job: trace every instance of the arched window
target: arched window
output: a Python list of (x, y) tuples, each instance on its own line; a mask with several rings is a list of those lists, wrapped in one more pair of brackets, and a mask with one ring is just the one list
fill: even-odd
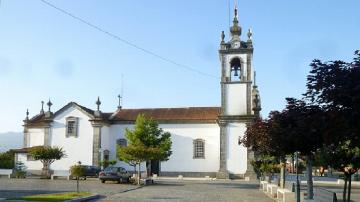
[(230, 63), (231, 70), (230, 71), (230, 75), (231, 81), (240, 81), (242, 77), (243, 73), (241, 67), (241, 63), (240, 59), (236, 57), (237, 58), (233, 58)]
[(201, 139), (195, 139), (193, 142), (193, 157), (194, 159), (201, 158), (205, 158), (205, 140)]

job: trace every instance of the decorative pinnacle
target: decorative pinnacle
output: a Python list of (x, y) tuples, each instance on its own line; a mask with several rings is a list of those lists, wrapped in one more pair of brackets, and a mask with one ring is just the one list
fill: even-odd
[(44, 101), (41, 101), (41, 106), (42, 104), (40, 114), (44, 114)]
[(221, 42), (224, 42), (225, 36), (224, 30), (223, 32), (222, 30), (221, 37)]
[(49, 113), (51, 110), (51, 106), (53, 105), (51, 101), (50, 102), (50, 97), (49, 100), (47, 104)]
[[(236, 18), (238, 17), (238, 13), (237, 4), (235, 4), (234, 15), (235, 19)], [(235, 1), (235, 3), (236, 3), (236, 2)]]
[(119, 109), (121, 109), (122, 108), (121, 101), (122, 98), (120, 94), (118, 96), (119, 101), (118, 108)]
[(30, 120), (29, 119), (29, 110), (27, 108), (26, 115), (26, 121)]
[(96, 102), (97, 107), (97, 111), (100, 111), (100, 107), (101, 103), (99, 96), (98, 97), (98, 98)]
[(248, 36), (248, 40), (251, 41), (252, 39), (252, 35), (253, 35), (251, 27), (248, 31), (247, 36)]

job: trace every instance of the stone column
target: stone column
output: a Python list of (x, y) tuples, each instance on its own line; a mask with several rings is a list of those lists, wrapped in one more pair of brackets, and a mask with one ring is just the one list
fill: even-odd
[(50, 146), (49, 140), (50, 138), (50, 126), (46, 126), (44, 129), (44, 146)]
[(29, 140), (28, 135), (29, 137), (28, 130), (28, 129), (25, 125), (23, 133), (23, 148), (29, 147), (28, 146), (28, 138)]
[(224, 121), (220, 120), (219, 122), (220, 130), (220, 165), (219, 170), (216, 176), (219, 179), (229, 179), (229, 173), (227, 169), (227, 123)]
[(101, 131), (102, 125), (100, 124), (93, 124), (93, 156), (92, 161), (94, 166), (99, 166), (100, 160), (100, 155), (99, 151), (101, 147)]
[(253, 166), (251, 165), (251, 161), (254, 160), (255, 160), (255, 156), (254, 153), (251, 148), (247, 148), (247, 169), (245, 174), (245, 178), (246, 176), (248, 180), (257, 180), (257, 175), (254, 170)]

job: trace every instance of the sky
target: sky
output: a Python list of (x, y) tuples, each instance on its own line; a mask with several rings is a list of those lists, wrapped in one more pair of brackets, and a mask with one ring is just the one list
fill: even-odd
[[(40, 112), (42, 100), (46, 101), (50, 98), (53, 104), (51, 111), (55, 111), (71, 101), (95, 109), (95, 102), (99, 95), (102, 103), (101, 110), (105, 112), (112, 112), (116, 110), (118, 100), (117, 95), (123, 91), (123, 108), (179, 107), (202, 106), (220, 106), (220, 100), (220, 70), (220, 63), (218, 53), (221, 31), (224, 30), (229, 40), (229, 12), (227, 0), (171, 0), (138, 0), (46, 0), (49, 2), (137, 46), (180, 64), (216, 77), (206, 76), (160, 59), (113, 38), (52, 8), (40, 0), (2, 0), (0, 7), (0, 132), (21, 131), (27, 107), (31, 117)], [(355, 50), (359, 49), (360, 23), (359, 0), (338, 1), (334, 0), (304, 0), (300, 1), (278, 0), (238, 0), (239, 20), (243, 30), (242, 40), (246, 40), (246, 30), (251, 27), (253, 31), (254, 57), (253, 66), (257, 73), (257, 79), (262, 101), (262, 116), (266, 117), (271, 110), (281, 110), (284, 106), (286, 97), (299, 97), (305, 92), (306, 76), (310, 70), (309, 65), (313, 59), (351, 61)], [(232, 9), (235, 1), (231, 0)]]

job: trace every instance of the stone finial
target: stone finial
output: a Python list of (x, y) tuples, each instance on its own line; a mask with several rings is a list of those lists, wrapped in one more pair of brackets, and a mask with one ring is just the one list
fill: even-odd
[(50, 97), (49, 100), (47, 104), (48, 108), (48, 112), (51, 112), (51, 106), (54, 104), (50, 101)]
[(40, 114), (44, 114), (44, 101), (41, 101), (41, 105), (43, 105), (41, 107)]
[(224, 43), (225, 41), (225, 35), (224, 31), (222, 31), (221, 36), (221, 43)]
[(116, 107), (120, 110), (122, 107), (122, 97), (119, 93), (118, 98), (118, 107)]
[(95, 117), (99, 118), (103, 117), (102, 116), (100, 109), (101, 102), (99, 96), (98, 97), (98, 98), (96, 102), (94, 103), (97, 105), (97, 109), (94, 113)]
[(250, 29), (249, 27), (247, 35), (248, 37), (248, 41), (252, 41), (252, 35), (253, 35), (251, 27)]
[(100, 111), (100, 107), (101, 103), (99, 96), (98, 97), (98, 98), (96, 102), (97, 107), (97, 111)]
[(28, 121), (29, 119), (29, 110), (27, 109), (26, 113), (26, 117), (25, 121)]
[(237, 6), (235, 6), (234, 13), (233, 25), (230, 27), (230, 31), (233, 38), (235, 37), (236, 38), (240, 36), (241, 36), (242, 29), (240, 25), (239, 27), (238, 15), (238, 11)]

